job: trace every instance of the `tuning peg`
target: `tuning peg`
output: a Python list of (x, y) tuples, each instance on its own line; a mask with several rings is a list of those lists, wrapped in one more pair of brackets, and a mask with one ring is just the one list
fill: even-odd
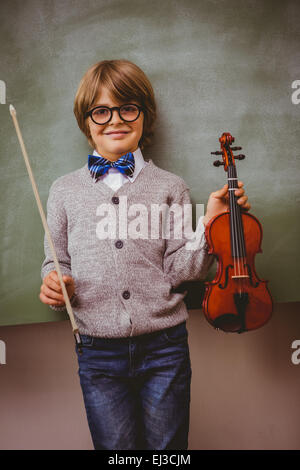
[(235, 159), (241, 160), (245, 159), (245, 155), (241, 154), (236, 156), (235, 155)]
[(234, 151), (240, 150), (243, 148), (241, 147), (231, 147), (231, 150)]
[(218, 160), (214, 161), (213, 165), (217, 167), (222, 166), (220, 165), (225, 165), (223, 164), (225, 163)]
[(212, 155), (221, 155), (224, 153), (221, 151), (217, 151), (215, 152), (211, 152)]

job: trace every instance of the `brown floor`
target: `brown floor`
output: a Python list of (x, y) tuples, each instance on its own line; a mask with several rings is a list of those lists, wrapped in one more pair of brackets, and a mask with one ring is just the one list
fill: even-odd
[[(300, 303), (276, 304), (272, 321), (259, 330), (237, 335), (214, 330), (208, 323), (200, 310), (190, 310), (190, 316), (187, 323), (192, 366), (192, 389), (189, 449), (300, 449), (300, 365), (294, 365), (291, 360), (293, 340), (300, 340)], [(0, 339), (6, 342), (6, 365), (0, 365), (0, 449), (92, 449), (78, 377), (73, 337), (69, 321), (0, 328)]]

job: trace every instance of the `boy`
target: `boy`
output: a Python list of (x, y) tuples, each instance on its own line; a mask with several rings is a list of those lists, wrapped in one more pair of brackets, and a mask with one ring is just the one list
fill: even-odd
[[(188, 313), (183, 300), (187, 292), (179, 293), (174, 290), (184, 281), (204, 278), (212, 262), (212, 256), (208, 255), (203, 226), (215, 215), (227, 209), (227, 185), (210, 195), (205, 216), (200, 219), (193, 241), (193, 249), (188, 250), (186, 237), (172, 238), (177, 223), (175, 215), (170, 221), (170, 236), (151, 236), (150, 231), (153, 227), (152, 209), (157, 206), (178, 204), (177, 209), (191, 203), (188, 188), (181, 177), (159, 168), (150, 160), (145, 162), (141, 150), (150, 143), (156, 116), (156, 106), (152, 86), (143, 71), (133, 63), (125, 60), (106, 60), (93, 65), (82, 78), (75, 99), (74, 111), (78, 124), (94, 151), (83, 167), (57, 179), (51, 186), (47, 206), (47, 219), (83, 344), (82, 357), (77, 352), (80, 379), (88, 422), (95, 449), (188, 449), (188, 437), (191, 371), (186, 324)], [(45, 237), (45, 257), (41, 273), (43, 282), (39, 299), (54, 309), (64, 309), (64, 302), (51, 254)], [(143, 233), (133, 230), (132, 221), (126, 222), (135, 209), (143, 216), (142, 222)], [(248, 211), (250, 207), (240, 182), (235, 193), (242, 208)], [(100, 218), (105, 212), (110, 214), (106, 230)], [(121, 221), (118, 234), (113, 222)], [(160, 219), (159, 235), (163, 226)], [(129, 210), (124, 212), (124, 203)]]

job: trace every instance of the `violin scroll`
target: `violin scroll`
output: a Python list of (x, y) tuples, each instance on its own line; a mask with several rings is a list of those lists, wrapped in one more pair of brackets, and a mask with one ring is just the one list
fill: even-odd
[(219, 140), (221, 147), (221, 151), (210, 152), (213, 155), (222, 155), (223, 161), (215, 160), (213, 164), (215, 167), (224, 166), (224, 170), (227, 171), (229, 165), (235, 166), (235, 160), (241, 160), (245, 159), (245, 155), (241, 154), (234, 156), (232, 152), (242, 150), (241, 146), (230, 147), (235, 140), (235, 138), (229, 133), (223, 133)]

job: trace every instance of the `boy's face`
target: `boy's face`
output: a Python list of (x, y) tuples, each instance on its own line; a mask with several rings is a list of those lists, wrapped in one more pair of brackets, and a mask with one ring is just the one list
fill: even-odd
[[(101, 156), (111, 161), (115, 161), (123, 155), (129, 152), (133, 152), (137, 149), (139, 141), (142, 138), (144, 115), (142, 111), (136, 121), (130, 122), (123, 121), (120, 117), (117, 110), (114, 110), (111, 120), (106, 124), (102, 125), (98, 125), (92, 121), (91, 117), (88, 117), (88, 123), (91, 135), (97, 151)], [(100, 93), (92, 107), (100, 106), (101, 105), (111, 107), (116, 106), (120, 106), (120, 104), (114, 101), (106, 88), (102, 88)], [(119, 134), (109, 134), (115, 131), (124, 131), (127, 133)], [(129, 101), (132, 103), (139, 104), (134, 100)]]

